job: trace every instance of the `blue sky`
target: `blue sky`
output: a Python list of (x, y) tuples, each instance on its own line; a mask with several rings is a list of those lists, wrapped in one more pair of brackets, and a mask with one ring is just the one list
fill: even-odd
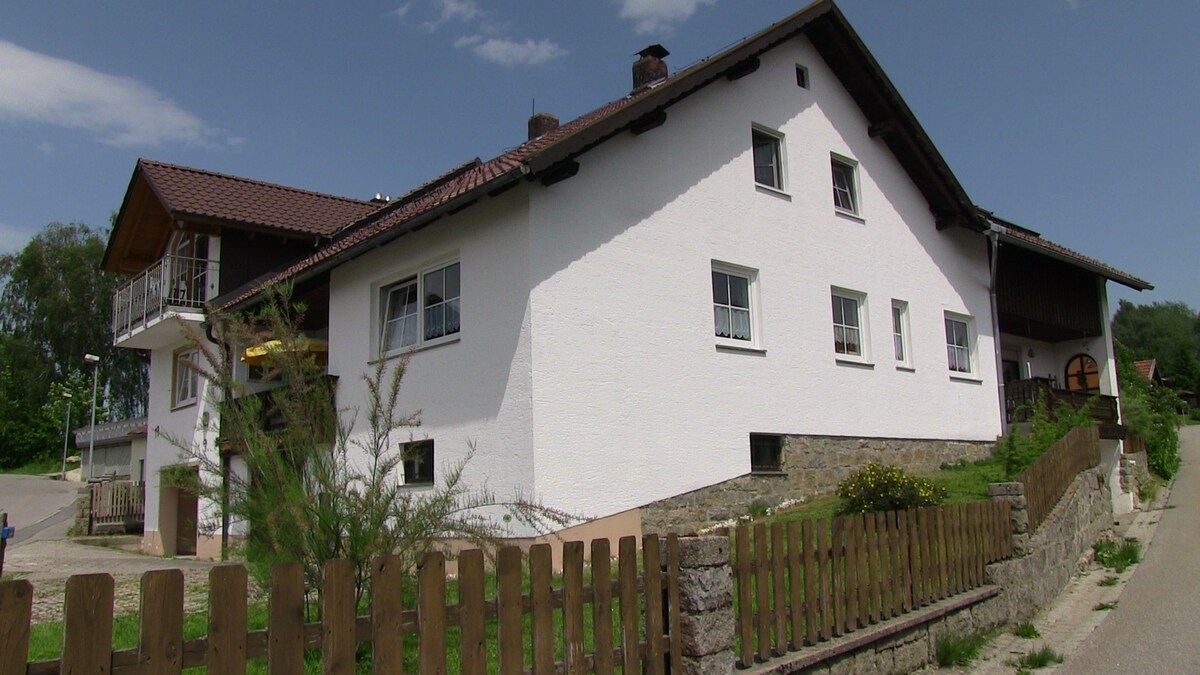
[[(16, 250), (47, 223), (78, 221), (102, 227), (119, 204), (138, 156), (349, 196), (395, 195), (474, 156), (488, 158), (522, 142), (531, 105), (567, 120), (629, 91), (631, 55), (651, 42), (667, 46), (672, 71), (712, 54), (802, 7), (794, 0), (397, 0), (386, 2), (130, 2), (13, 3), (0, 19), (0, 252)], [(1156, 284), (1157, 291), (1141, 294), (1110, 284), (1110, 295), (1139, 302), (1180, 300), (1200, 309), (1200, 289), (1193, 272), (1200, 249), (1200, 127), (1197, 123), (1200, 3), (1191, 1), (1021, 0), (998, 2), (842, 0), (839, 4), (977, 204)]]

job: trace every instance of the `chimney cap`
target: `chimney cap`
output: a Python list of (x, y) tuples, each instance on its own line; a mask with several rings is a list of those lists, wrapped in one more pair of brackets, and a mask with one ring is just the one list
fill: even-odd
[(669, 56), (670, 52), (661, 45), (656, 43), (648, 46), (637, 53), (637, 55), (643, 58), (650, 57), (661, 59)]

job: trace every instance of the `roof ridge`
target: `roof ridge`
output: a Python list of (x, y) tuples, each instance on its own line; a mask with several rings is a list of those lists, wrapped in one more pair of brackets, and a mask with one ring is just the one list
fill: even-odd
[(273, 188), (295, 193), (347, 202), (362, 205), (370, 205), (372, 200), (365, 200), (312, 190), (256, 179), (194, 167), (187, 166), (143, 158), (138, 158), (139, 165), (150, 165), (230, 180), (263, 187)]

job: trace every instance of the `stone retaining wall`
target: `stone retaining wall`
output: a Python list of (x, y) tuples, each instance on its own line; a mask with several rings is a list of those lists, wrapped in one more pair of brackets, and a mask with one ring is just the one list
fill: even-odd
[(681, 538), (681, 589), (683, 662), (678, 672), (700, 675), (741, 672), (764, 675), (797, 671), (833, 674), (908, 673), (935, 662), (938, 641), (946, 634), (962, 635), (1028, 620), (1062, 591), (1088, 556), (1092, 546), (1112, 525), (1111, 491), (1099, 468), (1079, 473), (1037, 532), (1029, 533), (1024, 486), (1016, 482), (991, 485), (992, 498), (1011, 503), (1015, 557), (987, 566), (989, 585), (835, 639), (789, 653), (741, 671), (735, 670), (733, 589), (727, 537)]
[(750, 474), (649, 504), (641, 508), (642, 527), (645, 532), (693, 533), (747, 514), (753, 505), (770, 508), (784, 502), (832, 492), (840, 481), (872, 462), (898, 465), (913, 473), (934, 472), (943, 464), (990, 457), (994, 443), (924, 439), (856, 438), (822, 436), (787, 436), (784, 440), (781, 459), (782, 471), (774, 474)]

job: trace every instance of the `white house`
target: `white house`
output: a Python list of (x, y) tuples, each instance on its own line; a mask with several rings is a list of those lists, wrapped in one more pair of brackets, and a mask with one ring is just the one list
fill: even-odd
[[(671, 76), (662, 46), (647, 47), (634, 65), (632, 92), (567, 124), (541, 113), (530, 120), (528, 142), (492, 160), (469, 162), (386, 204), (346, 200), (189, 169), (140, 161), (109, 245), (108, 269), (152, 270), (162, 256), (182, 251), (195, 282), (175, 292), (171, 273), (160, 282), (161, 310), (139, 327), (122, 318), (116, 344), (152, 350), (150, 426), (208, 443), (213, 421), (202, 388), (178, 363), (191, 357), (170, 315), (203, 325), (201, 302), (174, 303), (171, 293), (232, 307), (248, 307), (272, 282), (291, 280), (310, 303), (309, 334), (326, 340), (339, 406), (362, 406), (367, 398), (360, 374), (409, 354), (402, 409), (423, 411), (413, 450), (426, 461), (405, 466), (413, 490), (438, 479), (439, 466), (477, 448), (466, 475), (502, 493), (518, 489), (587, 518), (585, 535), (692, 529), (745, 511), (752, 499), (775, 501), (828, 489), (851, 470), (876, 459), (928, 470), (944, 461), (984, 455), (1015, 413), (1010, 394), (1075, 388), (1116, 396), (1105, 292), (1107, 279), (1144, 289), (1146, 282), (1056, 245), (974, 206), (901, 98), (835, 5), (820, 1), (712, 58)], [(179, 451), (152, 432), (148, 457), (148, 550), (178, 553), (180, 526), (197, 508), (158, 488), (154, 471), (180, 461)], [(1114, 408), (1109, 434), (1115, 454), (1120, 433)]]

